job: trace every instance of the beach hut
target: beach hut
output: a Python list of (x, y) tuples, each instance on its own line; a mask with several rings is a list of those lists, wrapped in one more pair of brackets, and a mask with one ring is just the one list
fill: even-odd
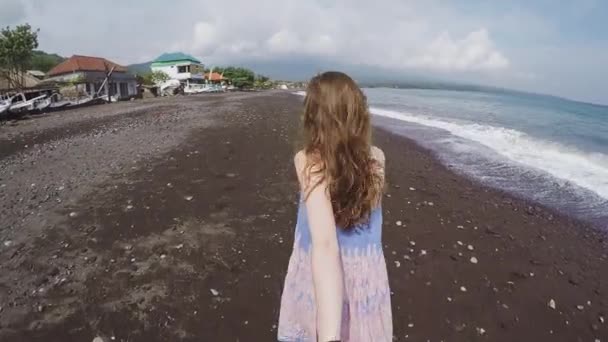
[(209, 83), (213, 83), (217, 84), (221, 83), (226, 80), (222, 74), (215, 72), (208, 72), (210, 73), (205, 73), (205, 80)]

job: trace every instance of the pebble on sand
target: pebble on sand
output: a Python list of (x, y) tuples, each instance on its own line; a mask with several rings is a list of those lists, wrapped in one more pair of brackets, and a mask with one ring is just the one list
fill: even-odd
[(213, 296), (218, 296), (219, 294), (219, 292), (215, 289), (211, 288), (210, 291)]
[(105, 342), (103, 338), (98, 336), (94, 338), (93, 341), (94, 342)]
[(554, 299), (550, 299), (549, 303), (548, 301), (548, 306), (553, 309), (556, 309), (556, 303)]
[(477, 327), (479, 328), (476, 328), (478, 334), (480, 335), (484, 335), (486, 331), (484, 330), (486, 329), (481, 328)]
[(423, 250), (420, 251), (420, 256), (424, 256), (427, 255), (427, 251), (423, 249)]
[(584, 310), (584, 306), (582, 305), (578, 305), (576, 306), (579, 311), (583, 311)]
[(477, 258), (473, 256), (473, 257), (470, 258), (470, 262), (474, 264), (477, 264), (478, 263), (478, 259)]
[(461, 241), (457, 241), (457, 243), (459, 246), (463, 246), (463, 243)]
[(460, 289), (461, 292), (467, 292), (467, 290), (465, 286), (461, 286)]
[(474, 248), (472, 245), (468, 245), (467, 248), (467, 249), (471, 251), (475, 249)]
[(414, 191), (417, 190), (413, 187), (410, 187), (409, 189), (410, 191)]
[(394, 261), (396, 267), (399, 268), (401, 264), (400, 263), (399, 261)]
[(73, 218), (77, 216), (78, 214), (75, 212), (70, 212), (69, 217)]
[(402, 221), (396, 221), (395, 225), (396, 224), (398, 226), (402, 226)]
[(187, 201), (191, 201), (193, 198), (193, 196), (186, 196), (183, 198)]
[(3, 243), (5, 247), (10, 247), (12, 245), (12, 241), (10, 240), (5, 240), (7, 241), (3, 241), (5, 242)]

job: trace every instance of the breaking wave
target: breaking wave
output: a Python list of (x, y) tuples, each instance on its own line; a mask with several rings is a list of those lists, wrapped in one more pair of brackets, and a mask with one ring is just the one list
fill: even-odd
[(518, 164), (542, 171), (558, 179), (565, 180), (594, 193), (605, 199), (608, 199), (608, 156), (601, 153), (590, 153), (557, 143), (541, 140), (519, 131), (511, 129), (478, 124), (451, 122), (404, 112), (400, 112), (371, 107), (372, 114), (444, 130), (455, 136), (479, 143), (511, 161)]

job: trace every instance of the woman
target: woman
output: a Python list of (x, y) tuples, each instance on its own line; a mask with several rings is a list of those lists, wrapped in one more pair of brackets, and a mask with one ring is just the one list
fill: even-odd
[(278, 341), (348, 341), (353, 342), (392, 341), (392, 319), (389, 288), (381, 241), (382, 212), (380, 207), (384, 182), (384, 153), (371, 145), (370, 117), (364, 94), (350, 77), (340, 72), (327, 72), (313, 78), (308, 86), (303, 117), (304, 148), (295, 155), (294, 162), (301, 191), (294, 243), (282, 296), (278, 332)]

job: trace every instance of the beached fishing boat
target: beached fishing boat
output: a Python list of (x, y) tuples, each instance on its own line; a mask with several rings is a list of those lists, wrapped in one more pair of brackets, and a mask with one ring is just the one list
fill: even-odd
[[(38, 101), (43, 99), (47, 96), (46, 94), (27, 100), (23, 93), (20, 93), (13, 97), (12, 101), (12, 105), (8, 108), (11, 113), (21, 113), (29, 111), (35, 109), (34, 104)], [(15, 98), (20, 98), (16, 103)]]
[(202, 84), (192, 83), (188, 83), (184, 88), (184, 93), (187, 94), (196, 94), (204, 92), (204, 87), (206, 86)]
[(42, 111), (48, 108), (52, 102), (50, 97), (46, 97), (36, 101), (33, 104), (33, 110), (40, 111)]
[(1, 98), (0, 96), (0, 118), (4, 116), (8, 111), (12, 103), (12, 96), (4, 95), (3, 94)]
[(71, 101), (63, 100), (60, 94), (58, 93), (54, 93), (48, 98), (52, 101), (51, 102), (49, 106), (52, 109), (57, 109), (62, 108), (68, 106), (72, 103)]
[(69, 107), (77, 106), (83, 106), (88, 104), (92, 104), (95, 101), (99, 102), (100, 100), (100, 98), (93, 96), (88, 96), (90, 97), (85, 97), (74, 101), (70, 101)]
[(160, 84), (159, 88), (162, 95), (162, 96), (173, 95), (174, 95), (176, 90), (180, 87), (181, 87), (181, 83), (177, 80), (172, 79)]

